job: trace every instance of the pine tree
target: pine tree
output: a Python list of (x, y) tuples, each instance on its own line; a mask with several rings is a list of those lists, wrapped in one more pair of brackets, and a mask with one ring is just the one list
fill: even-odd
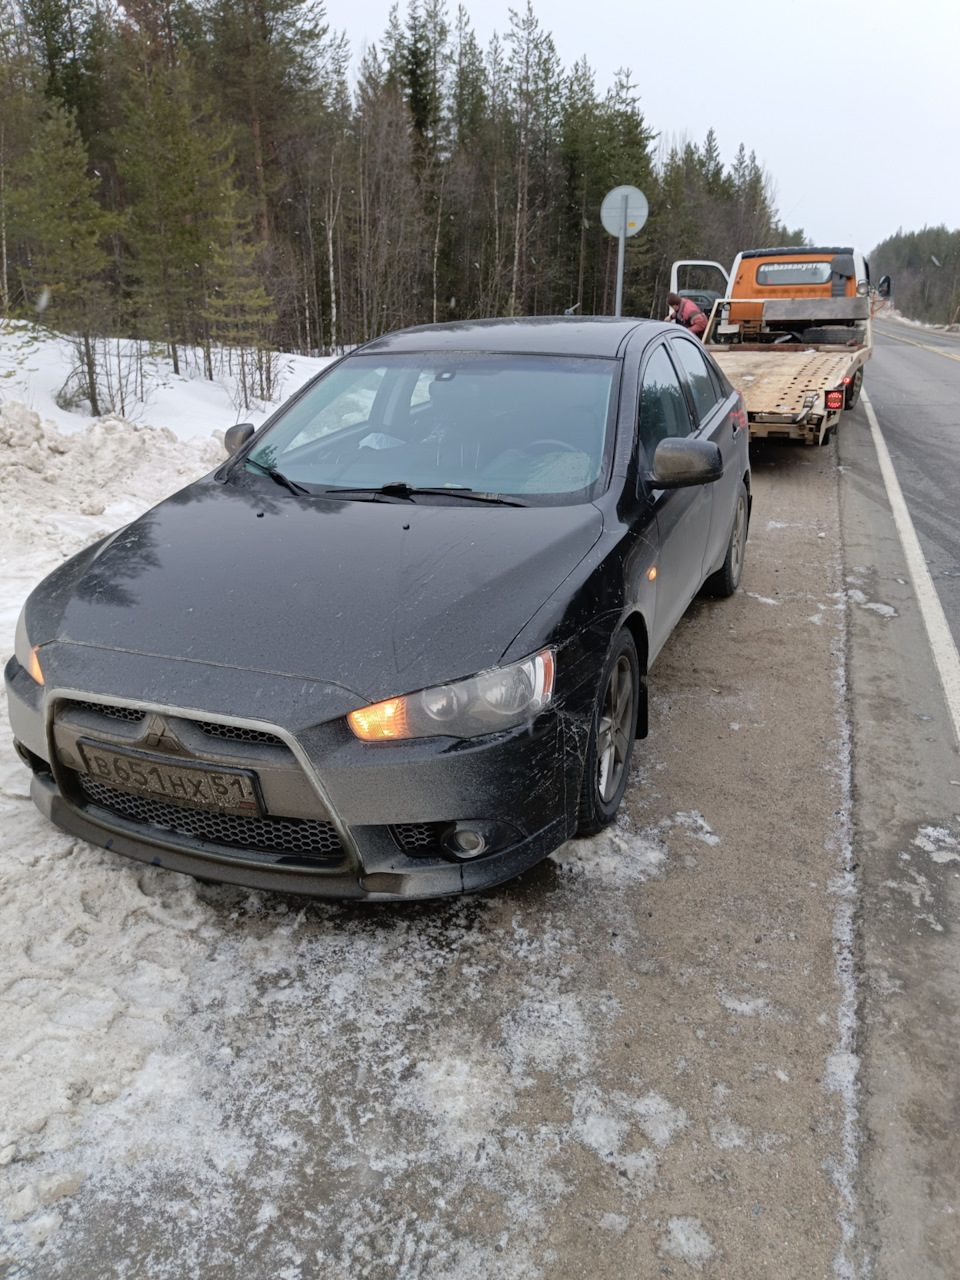
[(103, 328), (106, 317), (104, 275), (110, 261), (105, 242), (120, 229), (121, 219), (101, 208), (96, 198), (97, 180), (87, 176), (87, 153), (70, 113), (58, 103), (51, 103), (38, 128), (34, 144), (18, 168), (9, 200), (13, 229), (25, 247), (22, 270), (24, 296), (43, 308), (46, 318), (77, 335), (82, 359), (86, 395), (95, 414), (101, 413), (94, 339)]
[(210, 286), (211, 263), (216, 247), (230, 237), (230, 223), (225, 211), (233, 193), (228, 133), (196, 103), (189, 59), (180, 51), (170, 59), (143, 33), (136, 40), (136, 68), (124, 98), (125, 121), (117, 136), (117, 163), (130, 205), (128, 229), (137, 327), (143, 336), (166, 341), (179, 374), (179, 345), (204, 338), (199, 323)]
[(318, 71), (329, 51), (328, 33), (320, 0), (199, 0), (207, 35), (203, 52), (205, 69), (211, 73), (211, 86), (221, 118), (234, 129), (238, 164), (243, 183), (256, 199), (256, 234), (265, 243), (269, 242), (285, 185), (284, 158), (303, 118), (309, 118), (312, 96), (317, 90)]
[(213, 339), (227, 348), (229, 360), (236, 359), (243, 408), (248, 410), (254, 397), (267, 402), (272, 396), (275, 365), (272, 331), (277, 318), (272, 302), (262, 284), (256, 260), (258, 249), (249, 239), (249, 223), (238, 218), (232, 201), (228, 201), (226, 217), (230, 227), (230, 239), (213, 250), (212, 273), (216, 285), (206, 303), (204, 314), (210, 325)]

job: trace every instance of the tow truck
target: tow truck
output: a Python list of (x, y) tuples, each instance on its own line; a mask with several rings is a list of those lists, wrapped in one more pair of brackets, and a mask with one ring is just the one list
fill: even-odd
[(852, 248), (801, 246), (741, 251), (728, 274), (719, 263), (696, 260), (675, 261), (671, 273), (671, 291), (692, 299), (710, 314), (702, 341), (744, 400), (751, 438), (783, 438), (824, 445), (834, 431), (844, 410), (853, 408), (859, 398), (865, 365), (872, 355), (871, 294), (868, 265), (862, 254)]

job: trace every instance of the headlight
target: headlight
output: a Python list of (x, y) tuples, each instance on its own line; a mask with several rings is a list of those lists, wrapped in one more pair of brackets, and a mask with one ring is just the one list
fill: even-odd
[(38, 646), (31, 646), (26, 624), (26, 605), (21, 610), (17, 623), (15, 634), (15, 655), (17, 660), (36, 682), (42, 685), (44, 680), (37, 653)]
[(442, 735), (463, 738), (479, 736), (514, 726), (532, 717), (551, 702), (554, 688), (555, 660), (554, 650), (546, 649), (520, 662), (485, 672), (464, 681), (429, 688), (416, 693), (387, 700), (350, 713), (347, 718), (352, 731), (361, 740), (370, 742)]

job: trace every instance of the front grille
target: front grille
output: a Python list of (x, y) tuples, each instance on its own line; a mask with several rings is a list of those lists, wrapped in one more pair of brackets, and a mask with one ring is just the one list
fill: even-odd
[[(282, 739), (274, 734), (261, 730), (234, 725), (203, 721), (192, 721), (207, 736), (227, 741), (276, 746), (286, 746)], [(116, 720), (134, 723), (142, 723), (147, 713), (142, 710), (90, 701), (76, 701), (69, 705)]]
[(72, 706), (86, 710), (117, 720), (138, 723), (143, 721), (146, 713), (142, 710), (88, 701), (79, 701), (71, 704)]
[(224, 724), (202, 721), (195, 721), (196, 726), (207, 736), (230, 741), (268, 745), (286, 746), (283, 740), (275, 735), (265, 731), (234, 725)]
[(433, 856), (441, 853), (440, 834), (450, 823), (407, 823), (390, 826), (390, 831), (399, 848), (410, 856)]
[(181, 808), (150, 797), (123, 792), (76, 772), (73, 777), (87, 799), (98, 806), (131, 821), (155, 828), (164, 833), (173, 832), (215, 845), (249, 852), (279, 855), (271, 860), (278, 863), (311, 861), (329, 864), (343, 861), (344, 853), (335, 826), (325, 821), (287, 817), (248, 817)]

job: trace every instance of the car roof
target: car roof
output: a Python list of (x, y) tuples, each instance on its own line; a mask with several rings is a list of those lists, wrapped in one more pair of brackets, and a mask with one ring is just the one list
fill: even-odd
[(551, 316), (462, 321), (444, 324), (426, 325), (400, 330), (377, 338), (358, 349), (359, 353), (445, 351), (492, 352), (528, 354), (616, 357), (627, 337), (642, 327), (649, 327), (651, 338), (663, 322), (633, 318)]

